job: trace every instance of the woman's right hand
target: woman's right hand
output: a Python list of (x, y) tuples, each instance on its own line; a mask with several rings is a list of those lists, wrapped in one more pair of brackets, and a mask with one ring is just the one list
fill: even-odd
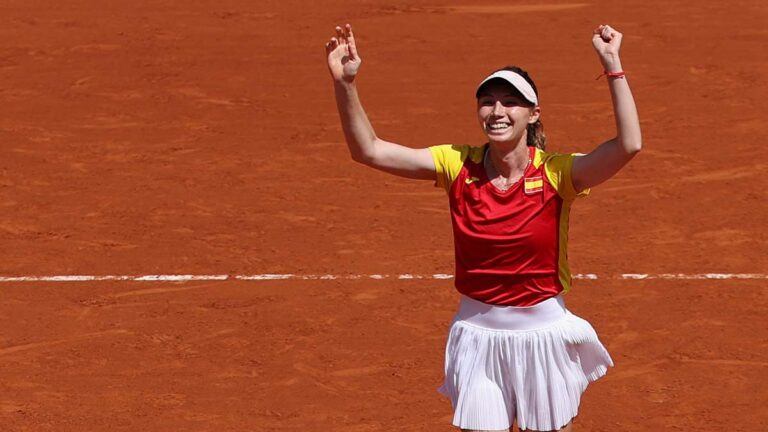
[(338, 82), (352, 83), (357, 74), (362, 61), (357, 52), (354, 38), (350, 24), (346, 24), (344, 29), (337, 26), (335, 30), (337, 34), (325, 45), (327, 57), (328, 67), (333, 79)]

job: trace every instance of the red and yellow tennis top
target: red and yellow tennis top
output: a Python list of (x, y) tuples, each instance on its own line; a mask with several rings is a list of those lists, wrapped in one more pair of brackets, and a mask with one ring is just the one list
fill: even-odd
[(456, 288), (463, 294), (480, 301), (494, 305), (530, 306), (570, 289), (571, 276), (567, 260), (568, 220), (571, 205), (577, 196), (588, 195), (589, 189), (578, 193), (572, 188), (571, 169), (575, 155), (548, 153), (533, 147), (529, 147), (531, 161), (520, 180), (505, 192), (493, 186), (482, 163), (488, 144), (480, 147), (464, 145), (445, 145), (430, 147), (437, 174), (437, 186), (445, 188), (448, 193), (454, 236), (456, 260)]

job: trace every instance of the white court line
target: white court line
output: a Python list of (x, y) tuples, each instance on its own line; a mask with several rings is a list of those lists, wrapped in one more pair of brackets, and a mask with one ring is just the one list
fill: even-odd
[[(409, 280), (440, 280), (453, 279), (453, 275), (447, 274), (418, 275), (412, 274), (387, 275), (383, 274), (357, 275), (335, 275), (327, 274), (321, 275), (271, 274), (240, 275), (207, 275), (171, 274), (149, 275), (63, 275), (41, 276), (0, 276), (0, 282), (77, 282), (102, 281), (151, 281), (156, 282), (165, 281), (170, 282), (238, 280), (255, 281), (286, 280), (350, 280), (365, 279), (382, 280), (386, 279)], [(587, 273), (573, 275), (573, 279), (588, 280), (610, 279), (631, 280), (647, 280), (651, 279), (674, 280), (725, 280), (768, 279), (768, 274), (758, 273), (704, 273), (698, 274), (666, 273), (658, 274), (636, 273), (626, 273), (618, 275), (599, 276), (595, 274)]]
[[(280, 280), (293, 279), (297, 276), (293, 274), (262, 274), (260, 275), (236, 275), (231, 277), (231, 278), (241, 280)], [(227, 278), (230, 278), (228, 275)]]
[(688, 280), (719, 279), (768, 279), (768, 274), (749, 273), (745, 274), (723, 273), (684, 274), (638, 274), (630, 273), (620, 275), (621, 279), (639, 280), (650, 279)]

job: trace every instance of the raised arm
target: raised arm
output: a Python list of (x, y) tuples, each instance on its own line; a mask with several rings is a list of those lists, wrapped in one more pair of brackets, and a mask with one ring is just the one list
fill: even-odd
[(383, 140), (378, 138), (361, 104), (355, 83), (355, 79), (362, 61), (358, 53), (351, 27), (348, 23), (344, 28), (336, 27), (336, 35), (325, 45), (329, 70), (333, 79), (336, 101), (346, 141), (353, 160), (383, 171), (407, 178), (435, 180), (436, 173), (430, 149), (414, 149)]
[(602, 25), (594, 30), (592, 39), (593, 45), (599, 57), (606, 76), (611, 95), (617, 131), (616, 137), (600, 145), (591, 152), (574, 160), (572, 171), (572, 180), (575, 190), (580, 191), (595, 186), (611, 178), (632, 159), (635, 154), (641, 150), (642, 144), (639, 120), (634, 100), (626, 78), (623, 74), (623, 70), (619, 56), (619, 51), (623, 35), (608, 25)]

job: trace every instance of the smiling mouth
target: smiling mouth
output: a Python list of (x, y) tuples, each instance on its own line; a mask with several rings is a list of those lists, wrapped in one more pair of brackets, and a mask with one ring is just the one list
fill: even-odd
[(487, 123), (487, 129), (489, 132), (496, 133), (504, 132), (511, 128), (511, 125), (508, 123)]

